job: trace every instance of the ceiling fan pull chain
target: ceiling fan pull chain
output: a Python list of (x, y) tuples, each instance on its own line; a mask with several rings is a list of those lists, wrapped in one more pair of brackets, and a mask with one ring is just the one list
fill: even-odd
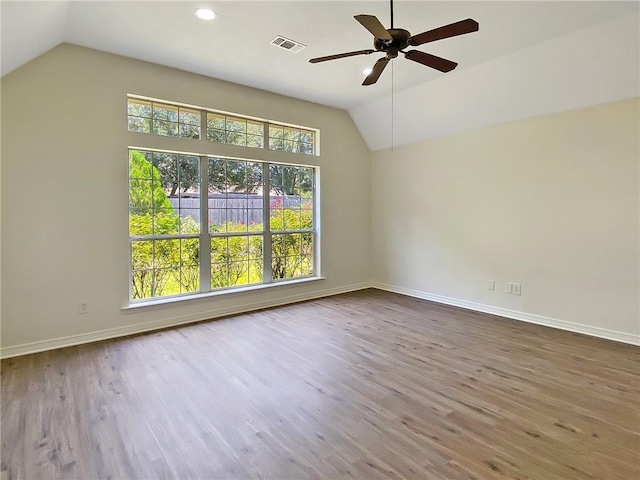
[(391, 70), (391, 151), (394, 152), (394, 66), (392, 63)]

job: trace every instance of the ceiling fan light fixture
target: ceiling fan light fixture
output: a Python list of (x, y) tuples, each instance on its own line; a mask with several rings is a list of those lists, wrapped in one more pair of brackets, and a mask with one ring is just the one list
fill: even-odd
[(210, 20), (208, 21), (215, 19), (217, 15), (212, 9), (206, 8), (200, 8), (195, 11), (195, 15), (199, 18), (203, 20)]
[(365, 75), (368, 75), (372, 73), (373, 69), (371, 68), (366, 68), (361, 72)]

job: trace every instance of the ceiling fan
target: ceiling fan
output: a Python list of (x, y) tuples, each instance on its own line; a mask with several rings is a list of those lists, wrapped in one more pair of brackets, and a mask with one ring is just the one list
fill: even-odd
[(393, 0), (390, 0), (391, 28), (387, 30), (374, 15), (357, 15), (353, 17), (374, 36), (374, 49), (367, 49), (314, 58), (310, 59), (309, 63), (316, 63), (359, 55), (368, 55), (372, 53), (385, 53), (386, 55), (376, 61), (371, 72), (362, 83), (363, 86), (375, 84), (389, 62), (401, 53), (408, 59), (446, 73), (454, 69), (458, 64), (449, 60), (417, 50), (404, 51), (408, 48), (447, 38), (478, 31), (480, 25), (474, 20), (469, 18), (412, 36), (409, 31), (404, 29), (394, 28), (393, 5)]

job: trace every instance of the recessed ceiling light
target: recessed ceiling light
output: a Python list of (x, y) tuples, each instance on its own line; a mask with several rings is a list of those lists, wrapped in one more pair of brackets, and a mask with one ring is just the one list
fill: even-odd
[(212, 10), (208, 8), (200, 8), (196, 10), (195, 15), (199, 18), (205, 20), (212, 20), (216, 17), (216, 13)]
[(366, 75), (368, 75), (372, 73), (372, 68), (367, 68), (363, 70), (363, 74)]

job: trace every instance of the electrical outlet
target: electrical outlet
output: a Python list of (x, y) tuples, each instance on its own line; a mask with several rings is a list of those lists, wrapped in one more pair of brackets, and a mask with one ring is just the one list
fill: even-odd
[(495, 280), (490, 280), (488, 286), (488, 290), (495, 290)]
[(521, 284), (517, 283), (513, 283), (512, 286), (512, 294), (515, 295), (521, 295)]
[(512, 294), (513, 293), (512, 288), (513, 288), (513, 284), (509, 283), (508, 282), (505, 286), (505, 293), (510, 294)]
[(84, 300), (78, 302), (78, 313), (81, 314), (87, 314), (89, 310), (89, 308), (88, 301)]

